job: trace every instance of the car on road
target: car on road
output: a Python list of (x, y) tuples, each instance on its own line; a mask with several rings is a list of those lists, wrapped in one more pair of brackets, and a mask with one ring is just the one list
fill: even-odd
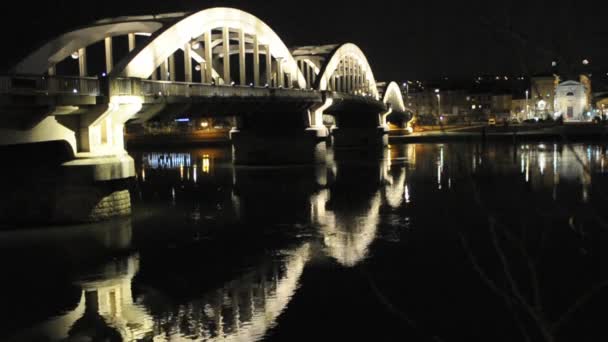
[(496, 124), (496, 119), (494, 118), (489, 118), (488, 122), (488, 126), (495, 126)]

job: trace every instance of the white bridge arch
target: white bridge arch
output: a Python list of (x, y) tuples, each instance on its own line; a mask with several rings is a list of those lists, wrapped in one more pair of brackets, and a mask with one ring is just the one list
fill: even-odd
[[(119, 36), (129, 36), (130, 47), (134, 48), (136, 34), (149, 36), (167, 24), (176, 17), (183, 16), (182, 12), (155, 16), (125, 17), (98, 21), (89, 26), (80, 28), (61, 35), (49, 41), (29, 55), (13, 68), (14, 73), (21, 74), (43, 74), (48, 71), (52, 75), (55, 65), (64, 60), (74, 53), (78, 53), (78, 58), (84, 61), (86, 57), (86, 48), (93, 44)], [(81, 76), (87, 76), (86, 68), (81, 67)]]
[[(244, 79), (245, 71), (246, 35), (250, 36), (253, 41), (254, 63), (254, 77), (258, 84), (259, 62), (259, 53), (265, 53), (272, 56), (277, 61), (274, 68), (280, 76), (283, 72), (288, 75), (288, 86), (295, 84), (300, 88), (306, 88), (306, 81), (296, 64), (288, 49), (279, 37), (271, 28), (258, 18), (241, 10), (229, 8), (213, 8), (194, 13), (163, 29), (156, 33), (147, 44), (137, 49), (115, 69), (114, 75), (124, 77), (147, 78), (172, 55), (178, 50), (183, 49), (190, 55), (197, 51), (191, 51), (193, 46), (202, 46), (198, 41), (203, 40), (204, 50), (202, 58), (207, 64), (208, 78), (212, 68), (210, 64), (214, 45), (212, 31), (221, 29), (224, 61), (223, 79), (226, 84), (231, 82), (229, 59), (225, 57), (232, 53), (230, 45), (230, 32), (235, 33), (239, 42), (240, 68), (241, 84), (245, 84)], [(283, 78), (279, 77), (277, 86), (283, 86)], [(267, 73), (271, 72), (268, 67)], [(270, 67), (269, 58), (267, 62)]]
[(359, 47), (351, 43), (347, 43), (337, 47), (332, 53), (331, 56), (321, 70), (320, 75), (318, 79), (316, 88), (321, 91), (330, 90), (372, 96), (376, 99), (380, 99), (375, 78), (367, 59), (365, 55)]

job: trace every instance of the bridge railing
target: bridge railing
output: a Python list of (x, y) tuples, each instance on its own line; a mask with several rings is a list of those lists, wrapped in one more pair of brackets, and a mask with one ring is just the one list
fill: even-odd
[(101, 95), (100, 81), (96, 78), (89, 78), (62, 76), (19, 75), (12, 75), (10, 76), (0, 76), (0, 93), (5, 94), (13, 94), (30, 95), (34, 94), (51, 95), (67, 94), (78, 95), (98, 96)]
[(308, 90), (292, 89), (283, 89), (245, 86), (215, 85), (196, 83), (145, 80), (139, 79), (119, 78), (113, 80), (111, 88), (112, 95), (153, 96), (206, 97), (267, 97), (280, 92), (281, 95), (293, 98), (310, 98), (312, 91)]

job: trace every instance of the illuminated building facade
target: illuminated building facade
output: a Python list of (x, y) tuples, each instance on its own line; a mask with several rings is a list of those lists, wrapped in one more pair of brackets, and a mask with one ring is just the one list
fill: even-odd
[(582, 83), (574, 81), (566, 81), (558, 85), (555, 92), (555, 117), (563, 116), (564, 121), (588, 121), (591, 119), (591, 115), (588, 111), (589, 107), (589, 101), (586, 88)]

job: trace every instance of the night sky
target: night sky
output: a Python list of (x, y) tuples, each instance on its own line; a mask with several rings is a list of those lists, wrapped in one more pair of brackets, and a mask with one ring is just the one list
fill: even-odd
[(577, 69), (585, 57), (589, 59), (594, 70), (608, 71), (608, 13), (598, 1), (448, 1), (350, 1), (278, 1), (274, 0), (254, 1), (151, 0), (61, 1), (23, 1), (15, 3), (4, 0), (0, 6), (2, 31), (10, 35), (3, 38), (5, 45), (0, 62), (0, 67), (5, 71), (19, 59), (54, 35), (101, 18), (132, 14), (150, 14), (174, 11), (189, 11), (218, 6), (237, 7), (258, 16), (274, 29), (288, 46), (350, 42), (359, 45), (367, 55), (378, 80), (433, 79), (447, 77), (471, 77), (475, 75), (514, 74), (531, 74), (551, 70), (551, 61), (557, 59), (564, 65), (573, 65)]

